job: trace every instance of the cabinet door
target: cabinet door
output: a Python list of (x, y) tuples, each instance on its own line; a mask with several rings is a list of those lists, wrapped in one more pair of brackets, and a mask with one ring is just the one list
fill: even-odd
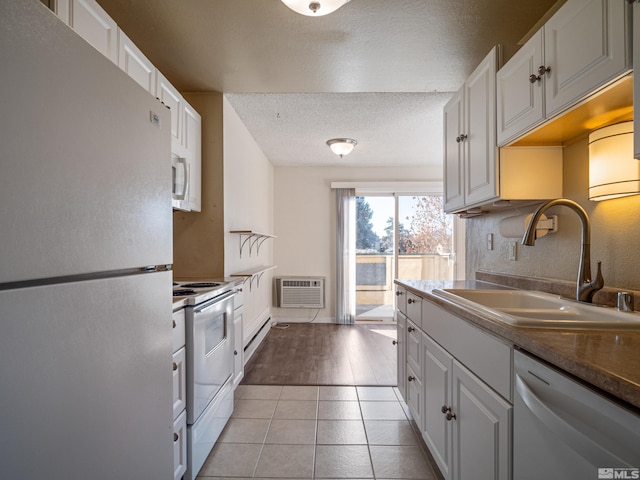
[(114, 63), (118, 64), (118, 51), (117, 36), (118, 28), (116, 22), (93, 0), (62, 0), (57, 2), (56, 10), (57, 15), (84, 39), (95, 48)]
[(244, 352), (242, 342), (242, 330), (243, 308), (241, 307), (234, 310), (233, 333), (234, 357), (234, 385), (237, 386), (243, 378), (244, 372)]
[(616, 0), (568, 0), (545, 25), (545, 64), (550, 70), (545, 79), (546, 115), (550, 117), (627, 72), (630, 66), (629, 25), (630, 21), (627, 2)]
[(500, 50), (497, 45), (492, 50), (466, 81), (464, 86), (465, 132), (468, 136), (462, 143), (463, 147), (465, 184), (464, 188), (465, 204), (470, 205), (496, 198), (499, 194), (498, 187), (496, 161), (496, 73), (498, 69), (500, 54)]
[(176, 418), (186, 407), (186, 358), (185, 349), (184, 347), (173, 354), (173, 418)]
[(156, 97), (156, 85), (157, 81), (156, 76), (157, 71), (154, 66), (128, 37), (120, 30), (118, 33), (118, 66), (140, 85), (152, 95)]
[(451, 474), (453, 441), (452, 440), (452, 422), (447, 420), (442, 411), (443, 406), (447, 407), (451, 406), (451, 382), (453, 357), (428, 336), (423, 334), (422, 342), (424, 403), (422, 435), (441, 472), (448, 480)]
[[(544, 65), (543, 50), (543, 32), (541, 28), (498, 72), (496, 76), (497, 90), (497, 142), (501, 146), (544, 119), (544, 76), (538, 76), (538, 68)], [(538, 81), (530, 82), (531, 75), (539, 77)]]
[[(633, 45), (640, 46), (640, 3), (636, 1), (633, 5)], [(640, 74), (634, 74), (634, 109), (636, 112), (640, 112)], [(634, 154), (635, 158), (640, 160), (640, 121), (636, 121), (634, 125)], [(633, 65), (640, 69), (640, 47), (633, 49), (634, 60)]]
[(156, 95), (161, 102), (170, 109), (171, 113), (172, 152), (182, 155), (182, 135), (184, 108), (184, 100), (180, 94), (174, 86), (158, 71), (157, 78)]
[(464, 89), (457, 91), (444, 108), (444, 182), (445, 212), (454, 212), (463, 208), (465, 204), (464, 192), (463, 188), (464, 184), (463, 146), (464, 142), (462, 136), (464, 133), (464, 103), (463, 99)]
[(414, 323), (409, 320), (407, 322), (407, 362), (412, 368), (415, 374), (421, 379), (422, 375), (421, 374), (421, 332)]
[(406, 318), (402, 312), (398, 311), (397, 314), (397, 337), (396, 341), (397, 351), (397, 386), (403, 399), (407, 402), (407, 396), (406, 389), (407, 381), (406, 364), (407, 360), (406, 355), (406, 333), (407, 323)]
[(184, 109), (183, 116), (183, 121), (182, 144), (188, 154), (189, 170), (188, 203), (191, 211), (201, 211), (201, 116), (185, 101), (183, 104)]
[(423, 427), (422, 410), (423, 412), (423, 390), (422, 383), (416, 372), (412, 368), (409, 363), (407, 366), (407, 385), (406, 389), (407, 393), (406, 402), (408, 407), (414, 420), (420, 429), (421, 431)]
[(174, 477), (173, 475), (174, 480), (180, 480), (186, 471), (187, 465), (187, 434), (186, 411), (183, 411), (181, 415), (174, 421), (173, 428), (173, 439)]
[(454, 360), (453, 365), (453, 386), (452, 411), (456, 416), (453, 420), (453, 454), (454, 458), (453, 475), (454, 480), (509, 480), (511, 475), (511, 436), (512, 406), (487, 386), (466, 368)]

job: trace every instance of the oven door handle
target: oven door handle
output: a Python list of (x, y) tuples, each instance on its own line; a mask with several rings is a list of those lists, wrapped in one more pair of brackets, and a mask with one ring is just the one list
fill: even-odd
[(198, 307), (194, 309), (194, 313), (203, 313), (212, 308), (216, 306), (221, 302), (228, 299), (238, 294), (236, 291), (230, 291), (223, 294), (212, 299)]

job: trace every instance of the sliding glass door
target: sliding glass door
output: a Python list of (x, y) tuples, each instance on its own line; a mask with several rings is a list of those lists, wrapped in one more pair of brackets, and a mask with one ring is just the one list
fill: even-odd
[(456, 278), (455, 218), (443, 212), (443, 196), (428, 194), (421, 195), (388, 194), (360, 196), (356, 197), (356, 321), (393, 321), (395, 302), (393, 279), (397, 278), (420, 280), (451, 280)]

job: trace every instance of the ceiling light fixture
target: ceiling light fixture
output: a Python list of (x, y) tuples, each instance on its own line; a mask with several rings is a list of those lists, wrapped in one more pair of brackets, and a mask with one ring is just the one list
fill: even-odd
[(605, 127), (592, 132), (589, 136), (589, 200), (598, 201), (632, 195), (640, 194), (640, 162), (634, 158), (633, 149), (633, 120)]
[(342, 158), (344, 155), (348, 155), (354, 148), (356, 144), (357, 146), (357, 141), (349, 138), (334, 138), (336, 139), (331, 139), (326, 142), (333, 152), (334, 153)]
[(335, 11), (351, 0), (281, 0), (287, 7), (300, 14), (308, 16), (321, 16), (329, 14)]

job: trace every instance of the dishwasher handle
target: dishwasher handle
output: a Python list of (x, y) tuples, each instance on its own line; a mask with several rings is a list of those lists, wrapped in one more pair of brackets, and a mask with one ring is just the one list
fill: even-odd
[(552, 431), (568, 446), (579, 455), (593, 464), (606, 466), (615, 462), (617, 464), (627, 464), (613, 453), (591, 439), (567, 422), (540, 399), (535, 394), (519, 373), (515, 375), (516, 390), (525, 404), (536, 418), (538, 418), (548, 429)]

